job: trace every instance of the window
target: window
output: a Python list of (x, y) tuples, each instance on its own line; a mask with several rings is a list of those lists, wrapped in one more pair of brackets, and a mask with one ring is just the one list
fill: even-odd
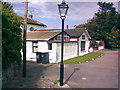
[(65, 41), (69, 40), (69, 36), (68, 35), (64, 35), (64, 39)]
[[(69, 36), (68, 35), (64, 35), (64, 41), (65, 41), (69, 40)], [(57, 38), (57, 40), (61, 40), (62, 36), (63, 35), (58, 35)]]
[(85, 49), (85, 41), (81, 41), (81, 51), (84, 51)]
[(33, 53), (38, 52), (38, 41), (33, 41), (32, 43), (33, 49)]
[(61, 40), (61, 35), (58, 35), (57, 38), (57, 40)]
[(30, 27), (30, 31), (34, 31), (34, 28), (32, 27)]
[(48, 45), (48, 50), (52, 50), (52, 43), (51, 43), (49, 44)]
[(82, 35), (82, 39), (85, 39), (85, 35)]

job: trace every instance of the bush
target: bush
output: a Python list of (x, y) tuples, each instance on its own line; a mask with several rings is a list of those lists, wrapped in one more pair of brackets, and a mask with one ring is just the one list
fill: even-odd
[(102, 46), (102, 42), (100, 40), (99, 45), (100, 46)]
[(11, 66), (12, 63), (17, 62), (18, 66), (20, 66), (21, 62), (21, 55), (20, 51), (22, 47), (21, 31), (23, 30), (20, 29), (21, 21), (20, 17), (15, 14), (12, 7), (10, 3), (4, 2), (0, 2), (2, 5), (2, 67), (4, 70)]

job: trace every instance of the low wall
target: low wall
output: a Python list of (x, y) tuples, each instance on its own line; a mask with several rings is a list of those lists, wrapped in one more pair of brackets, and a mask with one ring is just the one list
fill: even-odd
[(104, 46), (100, 46), (99, 45), (98, 50), (104, 49)]
[(11, 80), (22, 71), (22, 69), (20, 65), (19, 68), (17, 63), (15, 63), (11, 64), (11, 65), (8, 69), (4, 70), (2, 70), (2, 86), (4, 86), (7, 82)]

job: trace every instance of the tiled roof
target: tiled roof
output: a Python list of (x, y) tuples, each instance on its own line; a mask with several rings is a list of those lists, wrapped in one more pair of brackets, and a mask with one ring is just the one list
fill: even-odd
[(40, 40), (47, 41), (60, 33), (61, 32), (27, 32), (27, 40)]
[(68, 33), (70, 36), (71, 37), (79, 37), (86, 31), (84, 30), (65, 30), (67, 34)]
[[(65, 29), (65, 32), (71, 36), (69, 37), (80, 37), (83, 33), (84, 31), (85, 33), (86, 28), (76, 28), (72, 29)], [(44, 29), (42, 30), (37, 30), (35, 31), (46, 32), (61, 32), (63, 30), (59, 29)]]
[(31, 18), (27, 18), (27, 24), (30, 24), (42, 26), (46, 26), (46, 25), (40, 22), (38, 22), (38, 21)]
[[(61, 29), (41, 29), (39, 30), (35, 30), (38, 31), (61, 31)], [(86, 28), (74, 28), (72, 29), (63, 29), (66, 30), (86, 30)]]
[(86, 30), (86, 28), (74, 28), (72, 29), (64, 29), (67, 30)]
[[(27, 32), (27, 40), (46, 40), (47, 41), (54, 37), (60, 33), (61, 33), (61, 29), (44, 29), (42, 30), (38, 30), (34, 32)], [(83, 29), (79, 28), (81, 29), (65, 29), (65, 31), (69, 36), (70, 34), (71, 39), (73, 36), (73, 38), (77, 38), (81, 36), (84, 32), (86, 33), (89, 39), (91, 38), (88, 33), (86, 29), (85, 28)]]
[(61, 32), (61, 29), (42, 29), (38, 30), (34, 30), (36, 31), (45, 32)]
[[(31, 18), (27, 18), (27, 24), (31, 24), (41, 26), (46, 26), (44, 27), (48, 26), (38, 21)], [(21, 19), (23, 19), (25, 18), (20, 16)]]

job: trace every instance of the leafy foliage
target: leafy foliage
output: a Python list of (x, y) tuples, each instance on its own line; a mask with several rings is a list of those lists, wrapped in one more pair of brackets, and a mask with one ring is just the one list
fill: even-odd
[[(80, 24), (80, 27), (84, 26), (82, 27), (86, 26), (87, 29), (91, 36), (92, 37), (94, 37), (94, 39), (100, 39), (104, 41), (105, 43), (105, 47), (107, 48), (111, 48), (112, 46), (111, 40), (112, 39), (113, 39), (111, 36), (113, 32), (115, 34), (112, 30), (114, 26), (115, 27), (117, 28), (115, 29), (119, 31), (120, 29), (119, 25), (120, 23), (120, 16), (116, 10), (113, 6), (113, 3), (99, 2), (98, 1), (99, 8), (97, 13), (95, 13), (95, 15), (91, 20), (90, 19), (88, 23), (81, 26)], [(119, 39), (118, 38), (114, 38), (115, 39), (113, 40), (112, 41), (113, 41), (116, 40), (115, 41)], [(79, 26), (76, 27), (79, 28)], [(112, 42), (115, 43), (117, 42)]]
[(118, 47), (119, 43), (119, 38), (120, 38), (119, 34), (119, 30), (117, 28), (117, 31), (115, 27), (113, 27), (111, 32), (109, 36), (107, 37), (112, 47), (116, 48), (117, 47), (118, 49), (119, 45)]
[(2, 65), (3, 69), (5, 69), (9, 67), (13, 62), (17, 62), (20, 66), (21, 60), (21, 55), (20, 51), (22, 47), (21, 31), (20, 27), (21, 23), (21, 21), (20, 17), (15, 14), (13, 10), (13, 8), (10, 3), (4, 2), (0, 2), (2, 5)]

